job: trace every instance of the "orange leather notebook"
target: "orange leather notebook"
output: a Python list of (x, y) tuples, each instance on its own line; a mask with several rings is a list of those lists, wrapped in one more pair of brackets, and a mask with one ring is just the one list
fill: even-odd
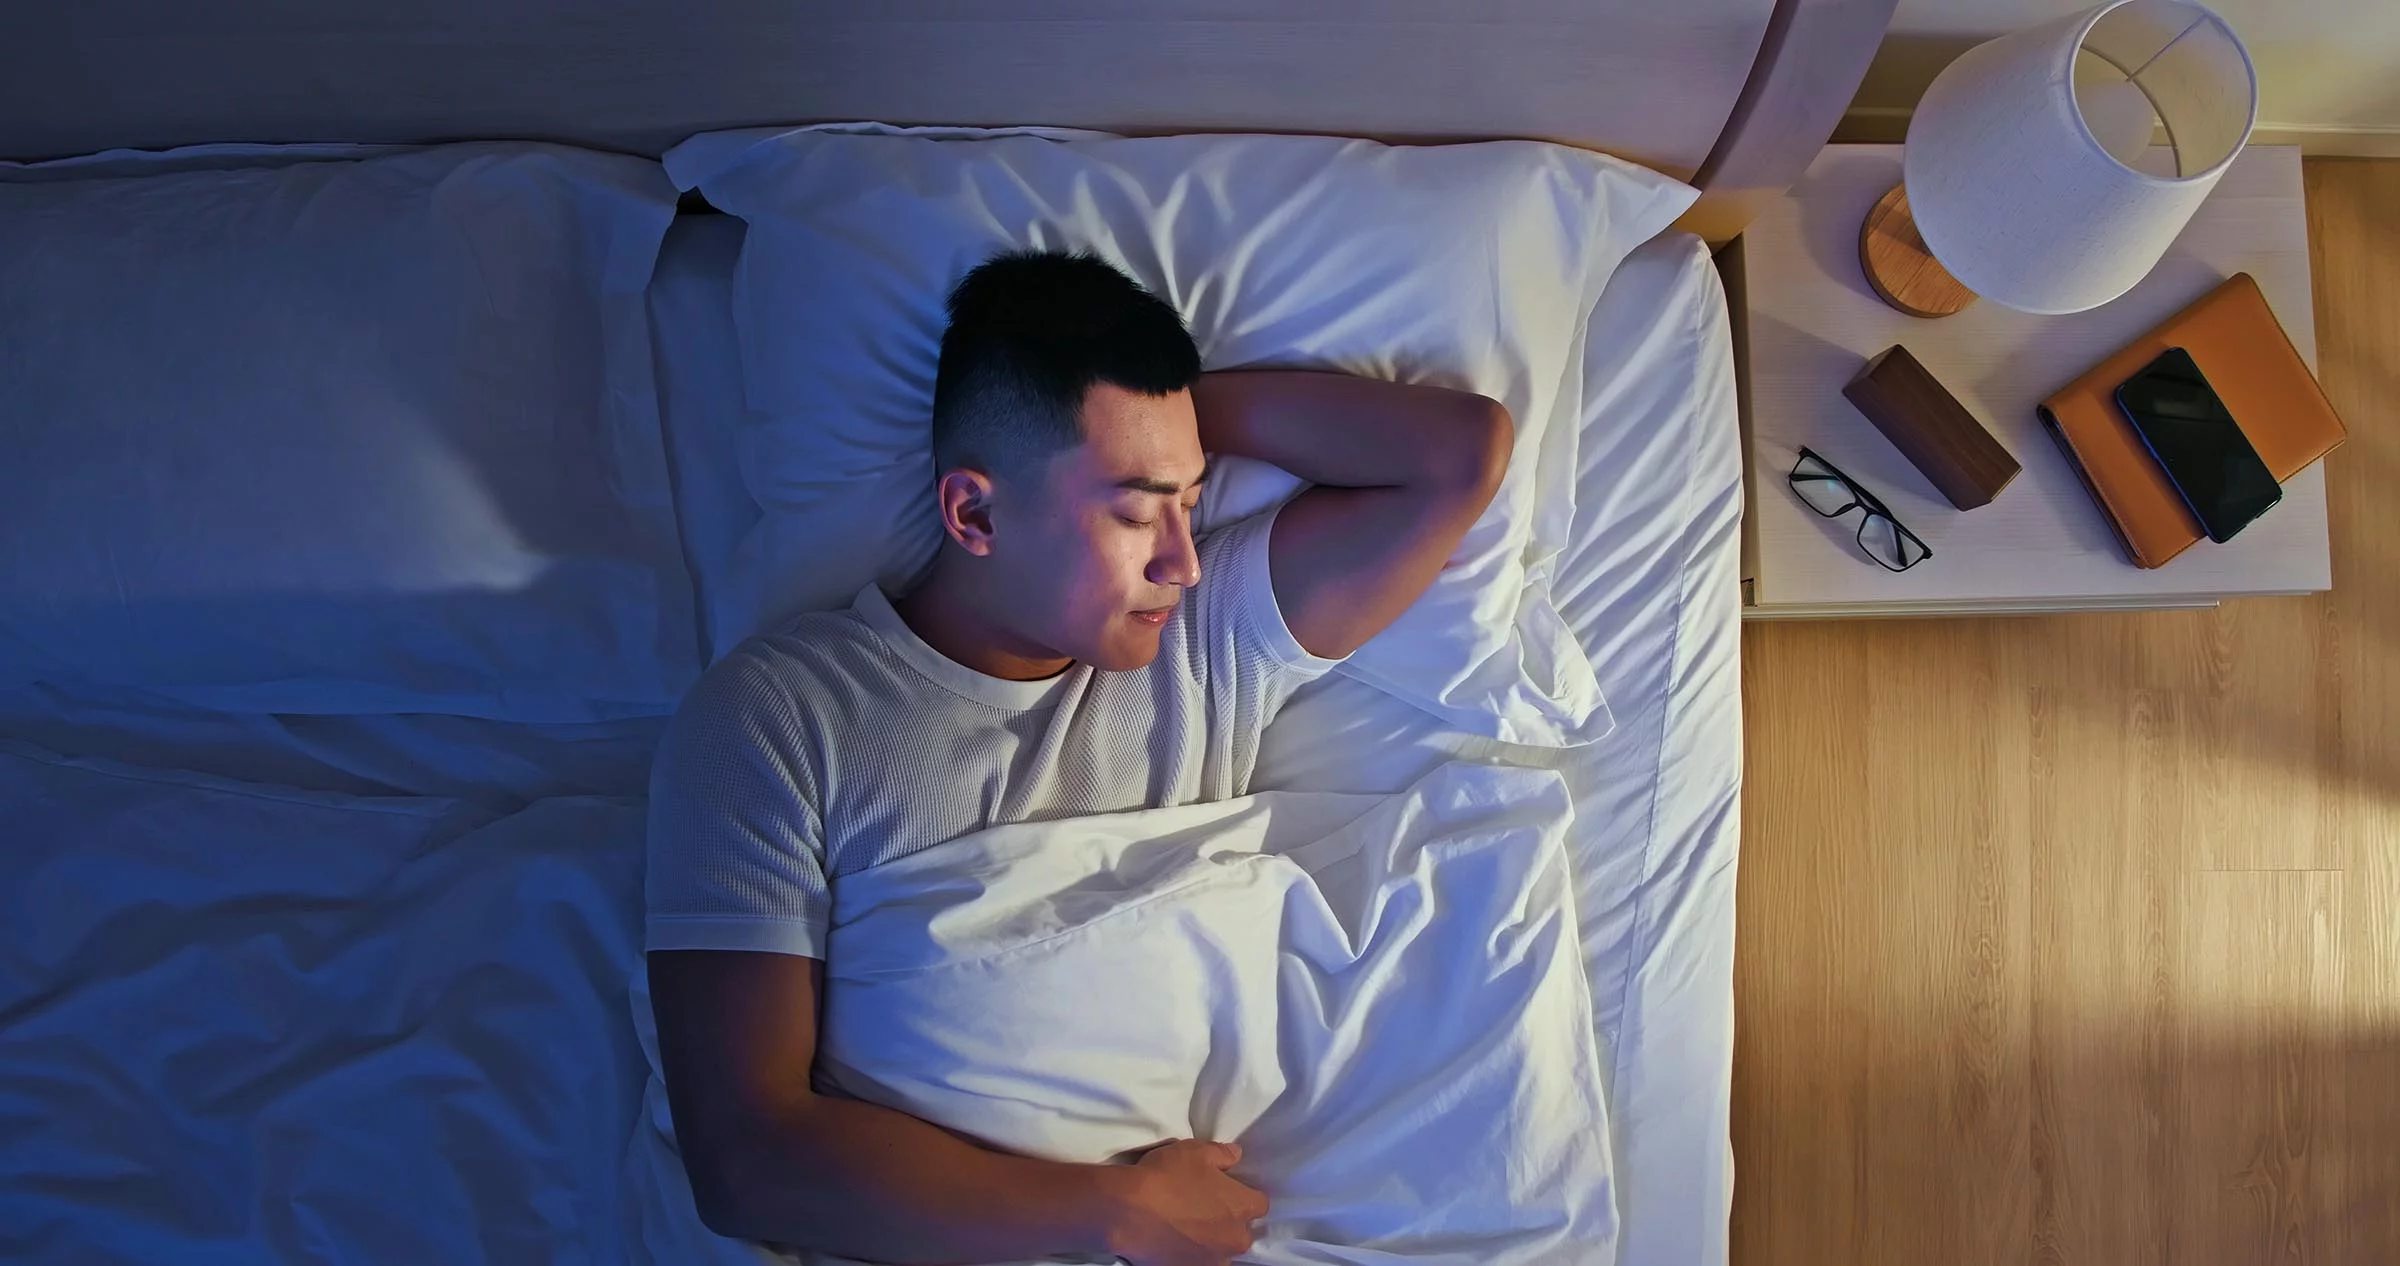
[(2346, 429), (2248, 273), (2237, 273), (2199, 300), (2111, 356), (2042, 403), (2039, 416), (2075, 466), (2137, 566), (2159, 568), (2204, 537), (2204, 531), (2118, 405), (2115, 390), (2171, 346), (2186, 348), (2275, 479), (2284, 483), (2345, 440)]

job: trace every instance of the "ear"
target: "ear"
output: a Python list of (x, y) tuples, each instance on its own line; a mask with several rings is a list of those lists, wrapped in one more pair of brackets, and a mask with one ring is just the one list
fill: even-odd
[(937, 482), (937, 500), (943, 527), (948, 536), (971, 554), (987, 557), (992, 551), (995, 531), (992, 520), (994, 484), (990, 476), (980, 471), (961, 468), (942, 473)]

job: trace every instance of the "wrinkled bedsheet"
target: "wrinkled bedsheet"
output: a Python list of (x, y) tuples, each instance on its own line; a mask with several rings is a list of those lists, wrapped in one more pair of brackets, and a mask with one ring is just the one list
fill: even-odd
[(99, 761), (68, 760), (21, 744), (0, 746), (0, 1261), (76, 1263), (587, 1263), (625, 1260), (616, 1184), (646, 1069), (626, 1018), (626, 983), (638, 955), (642, 809), (636, 800), (555, 798), (505, 816), (458, 800), (311, 793)]

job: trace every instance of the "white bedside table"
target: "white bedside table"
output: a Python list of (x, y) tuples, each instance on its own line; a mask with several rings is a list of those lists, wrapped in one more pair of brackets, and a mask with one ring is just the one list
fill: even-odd
[[(2126, 295), (2092, 312), (2034, 317), (1982, 300), (1956, 316), (1933, 320), (1909, 317), (1880, 302), (1863, 278), (1856, 254), (1860, 221), (1901, 175), (1898, 145), (1829, 145), (1785, 197), (1764, 210), (1743, 235), (1749, 386), (1744, 611), (1751, 618), (2022, 612), (2210, 605), (2229, 596), (2311, 592), (2331, 587), (2322, 463), (2286, 484), (2283, 500), (2227, 545), (2201, 542), (2161, 569), (2143, 570), (2129, 562), (2100, 511), (2035, 417), (2036, 403), (2233, 273), (2249, 271), (2308, 364), (2315, 365), (2313, 309), (2299, 154), (2294, 147), (2255, 147), (2238, 158), (2153, 273)], [(2020, 461), (2024, 471), (1987, 506), (1959, 512), (1840, 393), (1865, 360), (1895, 343), (1905, 345)], [(1872, 491), (1932, 550), (1932, 558), (1901, 574), (1876, 566), (1856, 546), (1857, 516), (1827, 520), (1806, 509), (1784, 480), (1804, 444)]]

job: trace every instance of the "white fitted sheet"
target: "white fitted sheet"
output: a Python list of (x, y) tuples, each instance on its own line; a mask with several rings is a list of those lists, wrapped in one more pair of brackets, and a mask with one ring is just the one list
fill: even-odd
[[(1584, 946), (1611, 1088), (1609, 1122), (1621, 1203), (1621, 1261), (1646, 1264), (1723, 1262), (1731, 1175), (1727, 1152), (1734, 877), (1741, 750), (1736, 607), (1739, 463), (1725, 304), (1703, 247), (1672, 234), (1637, 249), (1612, 280), (1591, 325), (1571, 546), (1552, 564), (1560, 608), (1589, 651), (1618, 723), (1601, 742), (1557, 758), (1578, 806), (1571, 838)], [(329, 718), (225, 717), (137, 696), (79, 700), (23, 688), (0, 693), (0, 734), (76, 755), (347, 794), (460, 796), (488, 806), (560, 794), (639, 795), (654, 724), (529, 727), (437, 717)], [(741, 493), (730, 436), (739, 419), (727, 286), (742, 227), (727, 217), (683, 217), (672, 232), (652, 290), (662, 396), (687, 556), (705, 586), (756, 512)], [(1344, 678), (1298, 701), (1270, 730), (1262, 786), (1385, 781), (1402, 765), (1454, 749), (1417, 711)], [(501, 1210), (575, 1207), (596, 1219), (620, 1194), (593, 1170), (569, 1183), (555, 1166), (508, 1164), (492, 1153), (407, 1193), (418, 1219), (459, 1223), (457, 1244), (477, 1244), (473, 1226), (513, 1227)], [(533, 1068), (546, 1008), (568, 1007), (585, 1023), (584, 992), (622, 1001), (633, 941), (612, 939), (609, 951), (550, 961), (549, 971), (583, 973), (548, 982), (540, 998), (502, 1000), (470, 1050), (418, 1052), (456, 1066)], [(299, 1253), (288, 1227), (240, 1220), (279, 1197), (262, 1170), (250, 1185), (212, 1173), (209, 1146), (150, 1157), (160, 1185), (232, 1219), (204, 1238), (213, 1250), (241, 1242), (253, 1256)], [(399, 947), (499, 927), (488, 957), (525, 969), (501, 905), (463, 922), (432, 900), (386, 906), (366, 892), (347, 907), (359, 943)], [(362, 1073), (356, 1042), (320, 1025), (296, 1029), (277, 1063), (323, 1076), (401, 1077), (389, 1089), (405, 1094), (413, 1064), (397, 1055)], [(147, 1217), (151, 1251), (201, 1245), (154, 1204), (119, 1205), (110, 1188), (45, 1187), (45, 1200), (86, 1210), (97, 1227)], [(187, 911), (168, 911), (177, 890), (86, 894), (146, 919), (170, 912), (198, 937), (241, 873), (227, 866)], [(411, 1242), (373, 1238), (390, 1211), (327, 1205), (309, 1243), (338, 1242), (371, 1258)], [(106, 1005), (120, 967), (103, 955), (46, 983), (33, 1007)], [(35, 1087), (74, 1060), (67, 1044), (45, 1054), (0, 1042), (0, 1083)], [(279, 962), (273, 972), (298, 1012), (361, 987)], [(135, 1138), (86, 1134), (56, 1155), (97, 1173), (125, 1160)], [(217, 1111), (248, 1113), (262, 1102), (298, 1103), (307, 1086), (268, 1075)], [(578, 910), (636, 900), (640, 873), (592, 853), (617, 895), (576, 898)], [(171, 1062), (224, 1042), (197, 1031), (160, 1049)], [(194, 1139), (240, 1150), (242, 1135), (230, 1117)], [(504, 1235), (480, 1241), (489, 1260), (511, 1259)], [(137, 997), (162, 995), (158, 978), (128, 980)], [(107, 844), (113, 824), (95, 812), (89, 838)], [(236, 912), (255, 920), (275, 902), (264, 894)], [(591, 849), (627, 851), (631, 841), (591, 839)]]
[(1604, 1045), (1614, 1052), (1611, 1102), (1624, 1221), (1620, 1260), (1633, 1266), (1726, 1262), (1732, 1176), (1729, 1136), (1735, 887), (1742, 761), (1738, 584), (1741, 464), (1729, 316), (1710, 255), (1697, 239), (1676, 233), (1644, 246), (1613, 278), (1587, 344), (1587, 418), (1579, 455), (1575, 526), (1554, 583), (1560, 609), (1589, 651), (1618, 727), (1562, 764), (1581, 819), (1574, 843), (1584, 943)]

